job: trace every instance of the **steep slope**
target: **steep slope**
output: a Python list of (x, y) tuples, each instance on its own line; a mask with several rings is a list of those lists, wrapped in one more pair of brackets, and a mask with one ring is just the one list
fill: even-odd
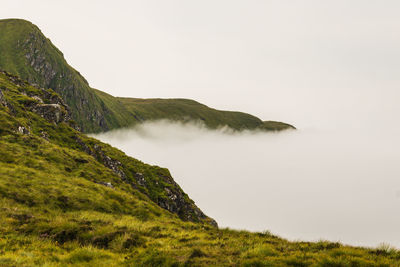
[(85, 131), (106, 130), (110, 128), (119, 126), (118, 122), (112, 121), (113, 115), (89, 86), (86, 80), (77, 71), (67, 64), (62, 53), (41, 32), (36, 26), (27, 21), (10, 19), (0, 21), (0, 68), (17, 75), (30, 82), (45, 88), (52, 88), (59, 93), (72, 110), (72, 115), (74, 119), (81, 127)]
[(120, 151), (74, 130), (75, 123), (70, 120), (68, 108), (57, 94), (50, 90), (36, 88), (10, 74), (0, 71), (0, 266), (216, 266), (398, 266), (400, 253), (386, 245), (376, 249), (356, 248), (328, 242), (290, 242), (268, 233), (253, 233), (217, 228), (212, 220), (203, 214), (173, 180), (166, 169), (148, 165), (127, 156)]
[[(116, 128), (130, 126), (148, 119), (160, 119), (185, 120), (189, 118), (197, 120), (203, 120), (208, 127), (215, 128), (229, 125), (237, 130), (259, 128), (265, 130), (278, 130), (294, 128), (290, 125), (278, 122), (266, 122), (262, 123), (260, 119), (245, 113), (235, 112), (218, 111), (193, 101), (191, 105), (187, 105), (175, 100), (163, 100), (162, 104), (158, 99), (141, 100), (135, 99), (119, 99), (97, 90), (92, 89), (84, 77), (67, 63), (62, 54), (41, 32), (38, 27), (27, 21), (18, 19), (0, 20), (0, 68), (5, 70), (41, 87), (50, 88), (59, 93), (71, 109), (73, 118), (84, 132), (95, 132), (104, 131)], [(192, 104), (197, 103), (197, 107)]]
[[(75, 125), (70, 119), (68, 108), (57, 94), (49, 90), (32, 87), (18, 78), (5, 72), (0, 72), (1, 118), (0, 130), (3, 146), (0, 150), (2, 160), (8, 163), (16, 164), (14, 169), (18, 170), (17, 166), (23, 166), (28, 173), (30, 169), (37, 169), (41, 175), (56, 174), (60, 172), (47, 167), (55, 166), (64, 171), (61, 175), (64, 179), (80, 177), (94, 183), (112, 187), (126, 192), (126, 194), (140, 192), (150, 198), (154, 203), (167, 210), (178, 215), (181, 219), (190, 221), (215, 223), (201, 212), (175, 182), (167, 169), (151, 166), (129, 157), (120, 151), (98, 141), (90, 138), (73, 129)], [(63, 193), (59, 191), (60, 197), (54, 202), (60, 202), (59, 205), (68, 205), (68, 200), (62, 197)]]

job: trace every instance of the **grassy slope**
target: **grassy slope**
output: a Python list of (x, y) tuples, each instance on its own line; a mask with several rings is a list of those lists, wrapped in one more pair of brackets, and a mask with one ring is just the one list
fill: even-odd
[(216, 128), (220, 126), (222, 121), (228, 126), (234, 129), (252, 129), (262, 124), (261, 120), (248, 114), (238, 112), (220, 111), (210, 108), (193, 100), (185, 99), (145, 99), (123, 98), (118, 99), (133, 113), (138, 114), (142, 120), (155, 120), (167, 117), (172, 120), (180, 120), (183, 118), (189, 120), (196, 120), (203, 121), (209, 128)]
[[(117, 122), (113, 121), (111, 112), (107, 110), (103, 103), (89, 86), (87, 82), (77, 71), (67, 64), (62, 54), (41, 32), (36, 26), (27, 21), (10, 19), (10, 20), (0, 20), (0, 68), (4, 69), (44, 88), (51, 88), (60, 94), (73, 111), (73, 117), (82, 128), (86, 131), (93, 131), (100, 130), (99, 124), (102, 123), (109, 127), (118, 126)], [(104, 115), (105, 119), (102, 121), (97, 112)]]
[[(249, 114), (241, 112), (225, 111), (217, 110), (190, 99), (151, 99), (125, 98), (117, 97), (118, 103), (112, 108), (128, 111), (131, 115), (135, 117), (137, 122), (150, 121), (166, 119), (173, 121), (199, 121), (203, 123), (209, 128), (214, 129), (226, 126), (236, 130), (255, 129), (260, 129), (276, 131), (294, 128), (293, 126), (282, 122), (268, 121), (264, 122), (258, 118)], [(96, 92), (106, 103), (109, 101), (110, 105), (115, 98), (101, 91)]]
[[(57, 124), (52, 123), (31, 111), (30, 107), (37, 103), (30, 95), (39, 95), (47, 102), (44, 92), (28, 85), (13, 77), (0, 73), (0, 170), (0, 266), (65, 266), (73, 264), (81, 266), (230, 266), (234, 265), (249, 266), (398, 266), (400, 253), (390, 248), (370, 249), (350, 247), (328, 242), (290, 242), (267, 233), (253, 233), (214, 228), (206, 218), (197, 223), (184, 221), (174, 214), (156, 206), (153, 195), (163, 197), (156, 184), (163, 184), (164, 188), (173, 185), (164, 183), (158, 174), (169, 175), (167, 170), (146, 164), (126, 156), (120, 151), (76, 131), (70, 127), (68, 121)], [(107, 155), (121, 162), (127, 177), (135, 186), (123, 180), (94, 156), (87, 153), (77, 141), (77, 137), (88, 147), (100, 146)], [(148, 186), (141, 188), (129, 174), (140, 172), (145, 175)], [(18, 130), (19, 126), (29, 129), (30, 133), (21, 134)], [(111, 182), (113, 188), (105, 186), (100, 182)], [(3, 106), (3, 94), (7, 104)]]
[(65, 61), (63, 55), (41, 32), (36, 26), (27, 21), (15, 19), (9, 19), (0, 21), (0, 68), (17, 75), (44, 88), (51, 88), (61, 95), (72, 110), (72, 116), (84, 132), (98, 132), (133, 125), (145, 119), (159, 119), (184, 120), (191, 118), (204, 121), (207, 126), (215, 128), (227, 125), (237, 130), (258, 128), (266, 130), (278, 130), (290, 128), (292, 126), (283, 123), (275, 122), (263, 122), (259, 119), (246, 113), (217, 111), (191, 100), (168, 100), (150, 99), (146, 100), (132, 99), (120, 99), (91, 88), (83, 77)]

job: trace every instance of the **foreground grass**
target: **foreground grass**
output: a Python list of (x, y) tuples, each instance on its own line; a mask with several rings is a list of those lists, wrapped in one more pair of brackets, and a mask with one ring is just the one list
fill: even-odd
[(1, 213), (0, 266), (63, 266), (71, 264), (83, 266), (240, 266), (399, 266), (400, 252), (388, 249), (367, 249), (344, 246), (338, 243), (322, 242), (290, 242), (267, 233), (253, 233), (216, 228), (192, 223), (186, 223), (170, 218), (165, 217), (144, 221), (132, 215), (110, 214), (92, 211), (53, 211), (43, 214), (11, 202), (7, 203), (3, 200), (3, 208)]

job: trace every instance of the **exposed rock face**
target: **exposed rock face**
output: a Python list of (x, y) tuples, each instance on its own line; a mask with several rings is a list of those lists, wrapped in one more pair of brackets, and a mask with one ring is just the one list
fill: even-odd
[(41, 74), (44, 78), (46, 83), (48, 83), (56, 76), (57, 72), (54, 70), (49, 62), (46, 62), (46, 57), (42, 52), (41, 54), (39, 48), (44, 46), (46, 41), (44, 38), (39, 38), (41, 37), (35, 34), (36, 33), (31, 32), (28, 39), (25, 40), (23, 44), (24, 48), (28, 48), (25, 56), (29, 63), (32, 68), (37, 72)]
[(28, 95), (32, 98), (37, 101), (28, 108), (32, 111), (36, 113), (50, 122), (57, 124), (63, 122), (67, 122), (71, 120), (71, 118), (68, 106), (64, 103), (62, 99), (56, 95), (50, 94), (46, 89), (42, 89), (43, 96), (47, 103), (49, 104), (45, 104), (43, 100), (40, 96), (34, 95)]
[[(32, 111), (41, 115), (45, 118), (49, 120), (57, 123), (70, 120), (69, 109), (62, 99), (58, 95), (53, 93), (49, 90), (41, 88), (41, 92), (42, 96), (35, 95), (25, 92), (22, 86), (27, 86), (28, 84), (16, 76), (3, 71), (0, 72), (5, 75), (12, 81), (17, 85), (21, 87), (21, 94), (31, 97), (31, 98), (37, 102), (28, 103), (26, 107)], [(7, 106), (7, 102), (1, 89), (0, 90), (0, 102), (3, 106)], [(48, 104), (44, 104), (44, 98)]]
[(40, 114), (42, 117), (51, 122), (56, 123), (64, 122), (68, 120), (69, 116), (65, 109), (60, 105), (58, 104), (40, 104), (31, 110), (36, 113)]
[[(26, 108), (27, 108), (31, 111), (36, 113), (40, 115), (44, 118), (51, 122), (57, 123), (64, 122), (71, 120), (69, 108), (64, 102), (58, 95), (53, 93), (49, 90), (41, 88), (41, 96), (28, 93), (24, 92), (23, 86), (29, 85), (18, 77), (3, 71), (0, 72), (6, 75), (10, 80), (21, 88), (21, 94), (31, 97), (34, 101), (26, 104)], [(1, 89), (0, 90), (0, 104), (4, 106), (8, 106), (8, 104)], [(44, 99), (45, 100), (47, 104), (44, 103)]]
[(110, 169), (116, 174), (123, 180), (126, 181), (126, 175), (122, 169), (122, 163), (117, 160), (113, 159), (105, 154), (102, 150), (102, 148), (98, 145), (97, 144), (93, 146), (93, 149), (89, 147), (86, 143), (77, 136), (76, 135), (75, 139), (77, 142), (86, 153), (92, 156), (106, 167)]
[(75, 138), (76, 142), (80, 145), (84, 152), (94, 157), (95, 157), (95, 155), (91, 148), (77, 136), (75, 136)]
[(7, 106), (7, 103), (3, 93), (1, 89), (0, 90), (0, 105)]
[[(161, 176), (162, 179), (169, 184), (173, 186), (169, 187), (164, 187), (165, 192), (167, 196), (167, 199), (162, 198), (158, 199), (157, 204), (161, 207), (172, 212), (177, 214), (183, 219), (187, 221), (194, 221), (198, 218), (204, 219), (208, 218), (199, 208), (192, 203), (188, 202), (188, 199), (179, 186), (173, 179), (172, 177), (165, 176)], [(211, 219), (210, 223), (217, 227), (216, 221)]]
[(11, 74), (7, 72), (2, 70), (1, 73), (6, 75), (11, 82), (12, 82), (18, 87), (25, 85), (27, 84), (17, 76)]
[(146, 187), (146, 179), (145, 179), (143, 174), (141, 173), (136, 173), (134, 176), (137, 182), (140, 186)]
[(104, 165), (105, 166), (110, 169), (115, 173), (123, 180), (125, 181), (126, 179), (127, 178), (125, 172), (121, 170), (122, 166), (122, 163), (117, 160), (113, 159), (108, 156), (102, 151), (101, 147), (96, 144), (94, 147), (95, 152), (97, 155), (100, 161), (102, 161)]
[(62, 52), (57, 49), (37, 28), (33, 28), (32, 32), (28, 34), (26, 39), (19, 42), (19, 49), (24, 51), (27, 63), (36, 74), (32, 74), (28, 73), (26, 79), (31, 83), (40, 87), (51, 88), (61, 95), (68, 105), (72, 107), (73, 113), (70, 114), (76, 122), (80, 125), (83, 131), (89, 131), (93, 129), (109, 130), (109, 127), (104, 116), (110, 112), (104, 104), (95, 94), (89, 86), (85, 78), (73, 69), (68, 66), (64, 59)]
[[(29, 84), (18, 77), (9, 73), (4, 71), (0, 71), (1, 73), (5, 75), (19, 87), (21, 91), (21, 94), (29, 97), (33, 100), (27, 101), (24, 105), (27, 109), (33, 112), (38, 114), (50, 122), (57, 124), (63, 122), (69, 123), (71, 120), (70, 110), (63, 100), (60, 96), (49, 89), (39, 88), (39, 92), (35, 94), (32, 93), (32, 91), (26, 89)], [(1, 89), (0, 90), (0, 105), (8, 107), (11, 114), (15, 113), (13, 106), (7, 102)], [(17, 129), (18, 132), (25, 134), (29, 134), (29, 130), (22, 126), (19, 128), (23, 127), (25, 129)], [(43, 133), (43, 138), (48, 140), (48, 136), (47, 133)], [(69, 125), (79, 131), (81, 130), (75, 125)]]

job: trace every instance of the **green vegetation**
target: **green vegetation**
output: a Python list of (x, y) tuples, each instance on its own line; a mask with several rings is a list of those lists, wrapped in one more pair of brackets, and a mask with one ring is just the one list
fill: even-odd
[[(89, 86), (87, 82), (78, 72), (68, 65), (63, 56), (62, 52), (57, 49), (41, 32), (38, 27), (27, 21), (15, 19), (0, 20), (0, 68), (19, 76), (28, 81), (45, 88), (51, 88), (60, 94), (73, 111), (73, 116), (77, 123), (82, 126), (85, 131), (93, 131), (99, 128), (105, 119), (103, 114), (108, 114), (108, 111), (102, 102)], [(113, 125), (113, 122), (106, 122)]]
[(0, 20), (0, 68), (16, 75), (30, 82), (45, 88), (50, 88), (59, 93), (71, 109), (73, 118), (84, 132), (98, 132), (123, 127), (127, 127), (147, 120), (164, 119), (184, 121), (191, 119), (203, 121), (206, 126), (214, 129), (219, 127), (228, 126), (236, 130), (251, 129), (271, 130), (275, 131), (294, 128), (290, 125), (278, 122), (263, 122), (259, 119), (249, 114), (238, 112), (218, 111), (191, 100), (179, 99), (135, 99), (117, 98), (100, 91), (91, 88), (85, 78), (68, 64), (59, 50), (41, 32), (38, 27), (27, 21), (18, 19)]
[(204, 123), (208, 128), (215, 129), (219, 127), (227, 126), (235, 130), (256, 129), (262, 129), (275, 131), (293, 128), (292, 126), (281, 122), (264, 122), (254, 116), (240, 112), (225, 111), (215, 110), (193, 100), (185, 99), (148, 99), (126, 98), (118, 98), (119, 101), (125, 105), (123, 106), (142, 121), (159, 120), (167, 118), (173, 121), (198, 121)]
[[(36, 88), (7, 73), (0, 73), (0, 266), (230, 266), (400, 266), (400, 252), (386, 245), (373, 249), (357, 248), (329, 242), (290, 242), (266, 232), (258, 233), (220, 229), (214, 226), (213, 221), (202, 213), (172, 179), (167, 169), (148, 165), (127, 156), (123, 152), (74, 130), (75, 123), (65, 113), (68, 109), (54, 91)], [(46, 107), (58, 110), (62, 117), (52, 117), (46, 111)]]

